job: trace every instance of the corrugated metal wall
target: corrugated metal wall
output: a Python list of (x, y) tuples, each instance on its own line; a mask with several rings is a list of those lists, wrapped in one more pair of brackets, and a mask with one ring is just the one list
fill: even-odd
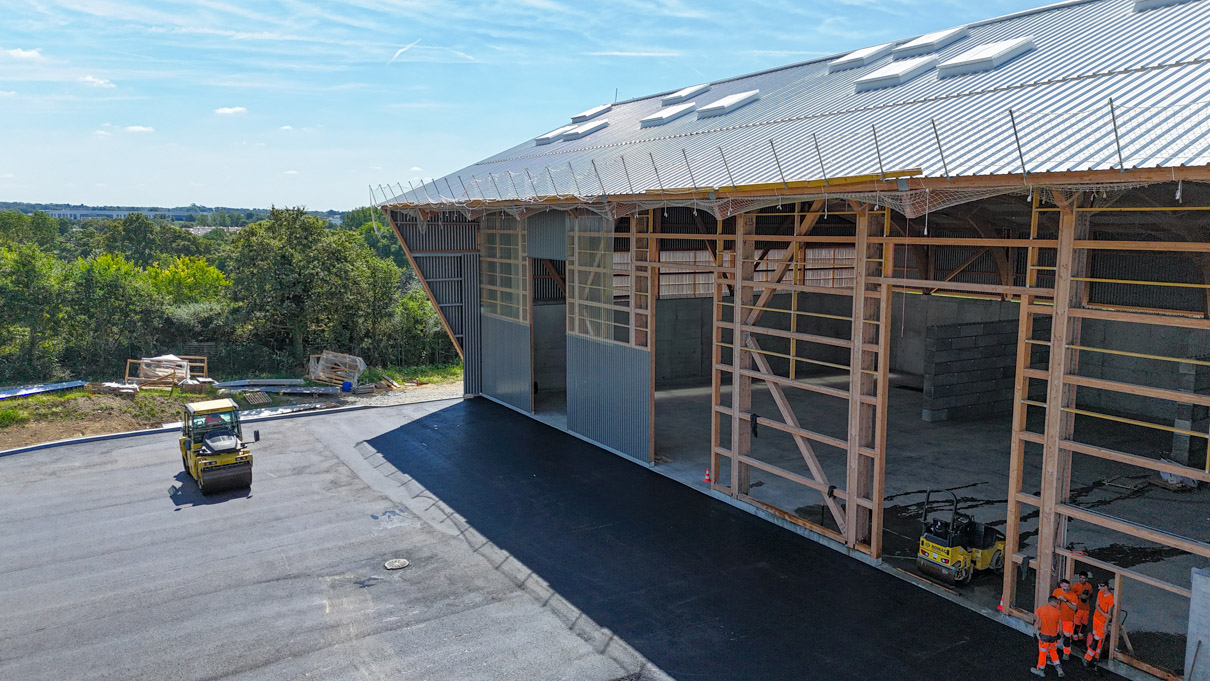
[(482, 393), (525, 411), (532, 412), (531, 325), (483, 314), (480, 319)]
[(650, 355), (648, 351), (612, 342), (596, 340), (569, 334), (567, 338), (567, 429), (645, 463), (649, 460), (651, 419), (650, 400)]
[(469, 396), (482, 394), (482, 345), (480, 331), (479, 278), (479, 254), (462, 254), (462, 267), (463, 277), (461, 281), (462, 313), (464, 393)]
[(528, 255), (532, 258), (562, 260), (567, 259), (567, 235), (570, 215), (565, 211), (551, 210), (529, 216), (526, 220), (528, 231)]

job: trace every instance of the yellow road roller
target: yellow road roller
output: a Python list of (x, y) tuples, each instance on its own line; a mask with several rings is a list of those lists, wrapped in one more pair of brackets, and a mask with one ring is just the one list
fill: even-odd
[(951, 584), (960, 585), (969, 583), (976, 571), (992, 570), (999, 571), (1004, 567), (1005, 538), (1001, 531), (985, 524), (976, 522), (970, 517), (958, 512), (958, 498), (952, 491), (946, 490), (952, 500), (947, 520), (944, 511), (930, 515), (930, 504), (933, 490), (928, 490), (921, 514), (921, 533), (916, 561), (917, 569), (923, 574)]
[[(252, 480), (253, 457), (243, 437), (238, 405), (228, 398), (186, 404), (182, 412), (180, 451), (184, 471), (195, 480), (200, 492), (205, 495), (232, 489), (250, 488)], [(253, 442), (259, 442), (259, 432), (255, 430)]]

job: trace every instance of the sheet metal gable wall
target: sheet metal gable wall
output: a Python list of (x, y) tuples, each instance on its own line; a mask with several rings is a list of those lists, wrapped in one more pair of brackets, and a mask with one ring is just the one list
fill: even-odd
[(563, 260), (567, 259), (567, 236), (569, 220), (569, 215), (566, 211), (552, 210), (536, 214), (526, 219), (528, 231), (528, 254), (530, 258)]
[[(477, 238), (478, 224), (457, 213), (445, 213), (433, 216), (422, 224), (415, 218), (398, 211), (391, 211), (391, 217), (416, 265), (417, 272), (431, 291), (439, 312), (451, 331), (455, 343), (466, 352), (465, 329), (468, 312), (478, 315), (477, 288), (474, 298), (468, 298), (465, 293), (464, 278), (469, 275), (464, 262), (465, 254), (478, 252)], [(477, 255), (473, 277), (478, 281)]]
[(493, 315), (481, 314), (480, 321), (482, 394), (489, 396), (528, 412), (533, 412), (532, 397), (531, 342), (529, 325), (504, 319)]
[(649, 457), (650, 419), (650, 355), (646, 350), (569, 334), (567, 338), (567, 421), (568, 429), (591, 440), (646, 463)]
[(480, 330), (479, 291), (479, 254), (462, 254), (462, 313), (464, 393), (469, 396), (482, 394), (482, 346)]

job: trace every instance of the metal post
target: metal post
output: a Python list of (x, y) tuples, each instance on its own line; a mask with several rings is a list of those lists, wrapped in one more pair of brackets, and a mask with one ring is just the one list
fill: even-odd
[(665, 192), (659, 172), (658, 167), (655, 162), (653, 154), (649, 151), (649, 156), (651, 160), (657, 179), (657, 183), (660, 188), (662, 194)]
[(817, 157), (820, 164), (825, 186), (829, 185), (826, 169), (822, 157), (820, 146), (816, 135), (813, 133), (812, 135), (817, 153)]
[(607, 192), (605, 188), (595, 160), (591, 159), (590, 158), (590, 162), (594, 170), (594, 174), (595, 174), (601, 189), (603, 201), (607, 203), (608, 199)]
[(448, 176), (443, 178), (442, 178), (446, 184), (448, 189), (451, 194), (451, 202), (456, 201), (456, 194), (453, 190), (448, 180)]
[(1016, 145), (1018, 152), (1024, 179), (1028, 177), (1028, 172), (1025, 161), (1019, 135), (1018, 128), (1015, 121), (1015, 116), (1013, 111), (1010, 107), (1009, 113)]
[(729, 164), (726, 158), (721, 145), (718, 148), (723, 161), (724, 167), (727, 173), (732, 185), (733, 191), (738, 191), (738, 189), (733, 176), (729, 167)]
[(686, 150), (682, 147), (682, 152), (690, 177), (692, 183), (692, 187), (695, 191), (698, 186), (688, 159)]
[(788, 189), (788, 184), (785, 177), (784, 172), (780, 163), (773, 140), (771, 138), (769, 141), (775, 161), (777, 167), (784, 187)]
[(1125, 167), (1120, 141), (1118, 126), (1116, 116), (1116, 112), (1112, 96), (1109, 99), (1109, 105), (1111, 113), (1111, 118), (1117, 152), (1119, 159), (1119, 171), (1124, 173)]
[(548, 164), (545, 168), (548, 173), (548, 176), (552, 184), (552, 190), (555, 196), (559, 195), (558, 187), (552, 172)]
[(539, 193), (536, 187), (536, 184), (533, 179), (531, 174), (526, 167), (525, 172), (527, 177), (530, 182), (532, 190), (533, 190), (535, 199), (539, 198)]
[(418, 195), (414, 186), (410, 179), (409, 181), (409, 187), (413, 196), (413, 203), (418, 203)]
[(937, 144), (942, 164), (943, 164), (943, 172), (946, 179), (949, 179), (948, 166), (944, 154), (935, 119), (930, 119), (930, 122), (934, 131), (936, 143)]
[(876, 126), (872, 124), (871, 127), (873, 135), (880, 175), (880, 180), (885, 181), (886, 180), (883, 162), (876, 130)]
[(495, 180), (493, 174), (489, 173), (489, 178), (493, 186), (497, 193), (500, 200), (503, 201), (503, 196), (498, 186), (498, 184)]
[(519, 201), (521, 198), (521, 194), (516, 184), (511, 172), (506, 170), (515, 193)]
[(466, 195), (468, 201), (472, 199), (471, 195), (470, 195), (469, 191), (460, 175), (456, 176), (459, 180), (464, 192)]
[(620, 158), (631, 194), (633, 195), (636, 193), (633, 186), (626, 162), (625, 163), (624, 155), (620, 155)]
[(569, 160), (568, 165), (571, 173), (576, 190), (576, 197), (583, 196), (583, 192), (582, 192), (578, 183), (578, 179), (575, 174), (574, 168)]

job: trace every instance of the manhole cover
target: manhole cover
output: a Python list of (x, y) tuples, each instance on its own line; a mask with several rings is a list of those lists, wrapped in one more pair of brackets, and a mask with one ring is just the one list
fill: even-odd
[(406, 559), (398, 558), (386, 561), (385, 568), (389, 570), (396, 570), (408, 567), (411, 563)]

